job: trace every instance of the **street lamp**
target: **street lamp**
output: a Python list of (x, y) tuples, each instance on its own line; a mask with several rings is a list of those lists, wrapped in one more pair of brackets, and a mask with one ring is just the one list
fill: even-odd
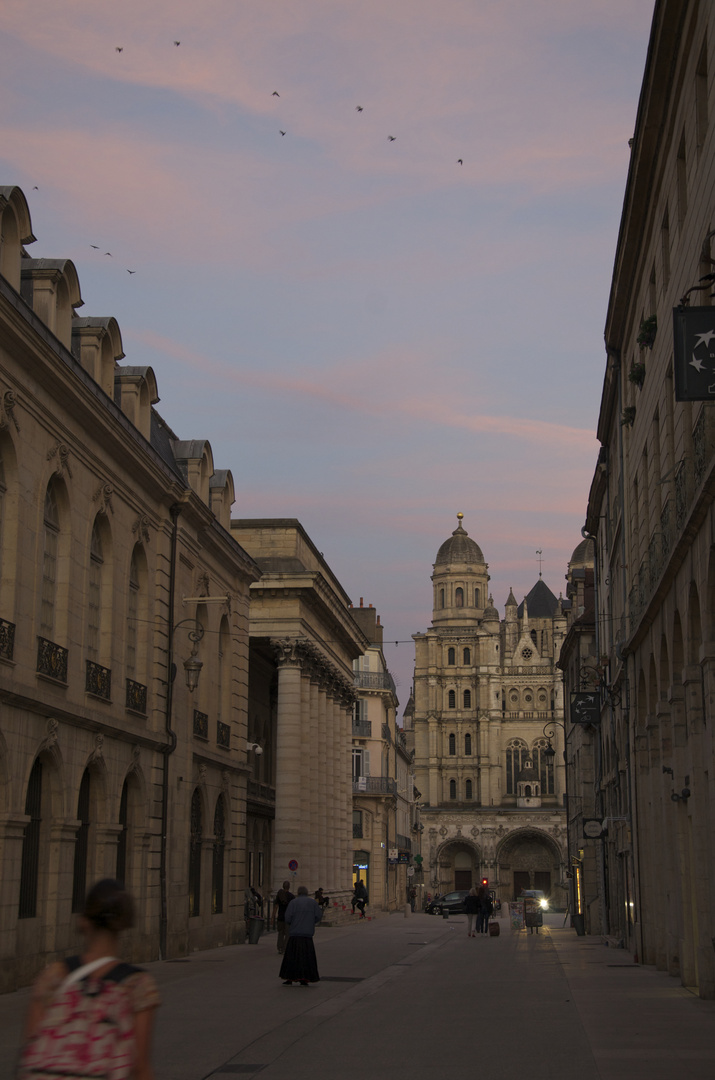
[[(190, 693), (197, 688), (200, 674), (203, 664), (197, 657), (199, 643), (204, 635), (204, 628), (198, 619), (185, 619), (175, 625), (172, 633), (188, 623), (192, 625), (192, 629), (187, 630), (187, 634), (192, 644), (191, 656), (185, 660), (183, 664), (185, 672), (186, 684)], [(176, 665), (172, 664), (171, 678), (173, 683), (176, 674)]]

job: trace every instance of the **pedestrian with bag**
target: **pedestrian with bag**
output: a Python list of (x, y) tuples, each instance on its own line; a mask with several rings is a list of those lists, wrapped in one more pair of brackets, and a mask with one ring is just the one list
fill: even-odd
[(155, 979), (140, 968), (121, 962), (118, 957), (120, 933), (133, 925), (134, 910), (132, 898), (119, 881), (104, 879), (95, 884), (88, 894), (79, 923), (84, 939), (82, 954), (50, 965), (35, 980), (25, 1027), (25, 1037), (16, 1080), (85, 1080), (155, 1080), (150, 1058), (151, 1039), (155, 1010), (161, 1001)]
[(283, 954), (285, 949), (287, 934), (287, 927), (285, 921), (285, 912), (288, 905), (295, 898), (294, 894), (290, 891), (290, 883), (287, 879), (275, 896), (273, 911), (273, 924), (275, 929), (277, 929), (277, 949), (278, 953)]
[(477, 895), (479, 904), (477, 918), (477, 933), (487, 934), (489, 927), (489, 920), (493, 911), (493, 906), (490, 894), (486, 886), (480, 886)]

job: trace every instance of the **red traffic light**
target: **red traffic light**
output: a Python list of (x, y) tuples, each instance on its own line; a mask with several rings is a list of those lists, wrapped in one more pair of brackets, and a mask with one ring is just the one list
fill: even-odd
[(482, 878), (481, 882), (482, 886), (488, 886), (488, 879), (486, 878)]

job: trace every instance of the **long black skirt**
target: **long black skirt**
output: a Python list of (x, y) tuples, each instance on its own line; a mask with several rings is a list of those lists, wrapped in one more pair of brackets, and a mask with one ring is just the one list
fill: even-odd
[(314, 946), (312, 937), (296, 936), (290, 936), (287, 942), (279, 974), (281, 979), (286, 980), (315, 982), (319, 981), (319, 976)]

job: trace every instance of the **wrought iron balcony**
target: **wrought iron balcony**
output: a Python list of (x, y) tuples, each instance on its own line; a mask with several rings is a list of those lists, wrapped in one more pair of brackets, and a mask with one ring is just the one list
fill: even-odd
[(217, 745), (222, 748), (230, 749), (230, 738), (231, 730), (229, 725), (221, 721), (217, 721)]
[(111, 696), (111, 670), (104, 667), (90, 660), (86, 660), (85, 691), (104, 700), (110, 701)]
[(68, 658), (68, 650), (45, 638), (38, 636), (37, 673), (62, 683), (67, 683)]
[(198, 710), (194, 710), (193, 717), (193, 734), (198, 737), (207, 741), (208, 741), (208, 715)]
[(0, 657), (9, 660), (13, 660), (15, 628), (15, 624), (4, 620), (0, 619)]
[(125, 707), (130, 710), (146, 715), (147, 707), (147, 687), (127, 677), (126, 682), (126, 688)]
[(247, 793), (250, 798), (258, 799), (265, 802), (275, 803), (275, 788), (269, 785), (260, 783), (249, 778), (247, 785)]
[(396, 693), (395, 684), (392, 675), (388, 672), (363, 672), (354, 672), (354, 684), (357, 689), (378, 690), (388, 690)]
[(396, 794), (396, 780), (386, 777), (375, 777), (369, 776), (353, 779), (352, 789), (355, 794), (361, 793), (372, 794), (388, 794), (392, 795)]
[(372, 725), (371, 721), (357, 720), (353, 719), (352, 724), (352, 735), (357, 737), (370, 738), (372, 734)]

